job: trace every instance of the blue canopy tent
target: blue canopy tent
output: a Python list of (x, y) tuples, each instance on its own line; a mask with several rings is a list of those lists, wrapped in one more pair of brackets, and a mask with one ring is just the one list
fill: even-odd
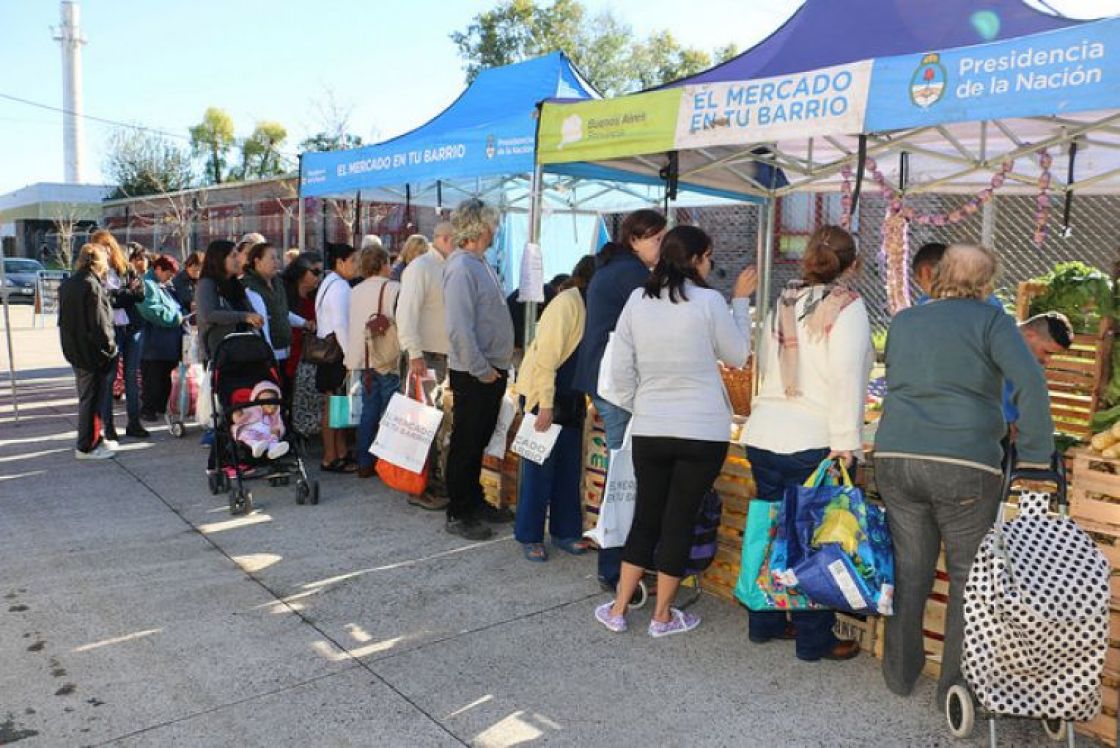
[[(660, 174), (638, 174), (591, 167), (579, 173), (555, 174), (534, 172), (537, 105), (546, 99), (589, 100), (600, 96), (563, 54), (558, 52), (521, 63), (485, 70), (450, 106), (423, 125), (396, 138), (362, 148), (333, 152), (310, 152), (301, 155), (301, 197), (352, 195), (360, 190), (364, 198), (437, 207), (452, 207), (466, 197), (479, 197), (492, 203), (508, 217), (531, 210), (534, 189), (540, 193), (538, 220), (505, 221), (496, 247), (503, 255), (494, 259), (509, 289), (514, 284), (521, 258), (513, 237), (545, 238), (546, 270), (567, 270), (594, 245), (592, 238), (600, 232), (600, 214), (662, 204), (667, 182)], [(753, 199), (736, 191), (680, 185), (676, 198), (685, 204), (708, 204), (725, 200)], [(547, 223), (543, 233), (535, 227)]]

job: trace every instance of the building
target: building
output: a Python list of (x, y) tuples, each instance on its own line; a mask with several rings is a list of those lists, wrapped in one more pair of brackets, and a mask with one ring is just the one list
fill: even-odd
[(102, 225), (112, 231), (121, 242), (135, 241), (153, 250), (183, 256), (191, 250), (203, 250), (210, 241), (221, 239), (236, 240), (245, 233), (257, 232), (282, 249), (302, 246), (306, 249), (321, 250), (326, 243), (357, 243), (364, 234), (378, 234), (388, 248), (399, 246), (409, 234), (419, 231), (430, 235), (437, 219), (434, 210), (394, 203), (362, 201), (358, 207), (353, 199), (304, 199), (305, 234), (302, 244), (299, 238), (299, 201), (297, 195), (297, 178), (293, 176), (192, 188), (175, 192), (139, 197), (106, 200), (102, 207)]
[[(5, 256), (29, 257), (42, 260), (64, 261), (97, 224), (101, 217), (101, 202), (115, 188), (105, 185), (66, 184), (44, 182), (30, 185), (0, 196), (0, 236)], [(68, 249), (70, 254), (60, 251)]]

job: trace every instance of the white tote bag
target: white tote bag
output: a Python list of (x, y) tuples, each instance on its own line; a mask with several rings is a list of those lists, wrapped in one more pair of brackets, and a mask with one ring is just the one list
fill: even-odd
[(496, 427), (485, 450), (485, 455), (500, 459), (504, 459), (506, 452), (508, 434), (516, 414), (517, 406), (508, 392), (503, 397)]
[(624, 545), (633, 520), (636, 494), (636, 481), (632, 457), (631, 432), (628, 425), (621, 449), (611, 451), (610, 460), (596, 527), (584, 533), (584, 536), (595, 541), (600, 548), (612, 548)]
[(554, 448), (562, 427), (557, 424), (553, 424), (543, 432), (538, 432), (535, 427), (535, 417), (530, 413), (526, 413), (516, 434), (512, 446), (513, 452), (540, 465), (546, 461)]
[[(414, 399), (408, 395), (414, 378), (410, 377), (404, 395), (395, 392), (380, 422), (376, 438), (369, 451), (379, 458), (412, 472), (421, 473), (427, 460), (431, 444), (437, 433), (444, 415), (442, 411), (425, 402)], [(427, 400), (422, 387), (417, 387), (418, 393)]]
[(212, 406), (211, 396), (212, 392), (211, 372), (209, 366), (203, 367), (202, 375), (199, 379), (198, 396), (195, 411), (196, 420), (198, 424), (207, 429), (211, 428)]
[(623, 407), (623, 396), (617, 389), (614, 382), (612, 370), (612, 365), (614, 354), (614, 345), (616, 333), (611, 331), (598, 369), (597, 395), (604, 400), (619, 407)]

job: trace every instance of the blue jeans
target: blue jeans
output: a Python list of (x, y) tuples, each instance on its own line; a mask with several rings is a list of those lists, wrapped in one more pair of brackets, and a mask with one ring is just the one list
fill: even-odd
[[(140, 397), (139, 369), (142, 349), (140, 328), (130, 332), (127, 326), (118, 325), (114, 327), (119, 359), (123, 356), (126, 409), (128, 424), (139, 422), (141, 406)], [(101, 405), (101, 415), (104, 429), (110, 429), (113, 424), (113, 397), (112, 388), (117, 372), (117, 359), (114, 359), (106, 376), (106, 384)]]
[[(803, 483), (829, 454), (828, 448), (807, 450), (791, 454), (781, 454), (747, 446), (747, 457), (750, 462), (759, 500), (781, 501), (787, 485)], [(832, 632), (836, 616), (831, 610), (793, 612), (789, 614), (796, 629), (796, 652), (799, 657), (810, 659), (819, 658), (837, 644), (838, 640)], [(787, 614), (783, 611), (751, 611), (749, 615), (749, 634), (752, 639), (767, 639), (781, 636), (787, 624)]]
[[(359, 468), (368, 468), (374, 465), (375, 459), (369, 450), (376, 436), (380, 420), (386, 410), (393, 395), (401, 385), (399, 375), (395, 373), (381, 374), (371, 370), (363, 371), (363, 393), (361, 418), (357, 429), (356, 444), (357, 460)], [(371, 377), (373, 381), (365, 382), (366, 377)]]
[[(539, 543), (543, 541), (545, 520), (548, 515), (550, 536), (554, 539), (562, 540), (580, 539), (582, 532), (581, 494), (582, 432), (580, 426), (563, 426), (552, 452), (541, 466), (528, 459), (521, 460), (521, 471), (515, 525), (515, 539), (522, 543)], [(527, 412), (524, 418), (534, 418), (533, 414)]]
[[(607, 450), (621, 449), (627, 426), (631, 418), (631, 413), (596, 396), (592, 396), (591, 400), (604, 423)], [(599, 580), (613, 588), (619, 580), (622, 560), (622, 547), (602, 549), (598, 552), (597, 571)]]

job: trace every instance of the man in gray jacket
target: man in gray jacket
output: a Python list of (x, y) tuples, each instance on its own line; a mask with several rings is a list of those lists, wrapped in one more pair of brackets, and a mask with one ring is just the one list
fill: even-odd
[(461, 203), (451, 218), (456, 249), (447, 260), (443, 275), (443, 289), (447, 330), (449, 339), (449, 376), (453, 399), (453, 422), (447, 461), (447, 532), (472, 540), (485, 540), (493, 534), (481, 521), (508, 522), (514, 519), (510, 511), (496, 509), (485, 502), (480, 479), (484, 450), (496, 426), (512, 360), (514, 344), (513, 324), (499, 279), (483, 257), (492, 242), (498, 219), (497, 212), (476, 198)]

